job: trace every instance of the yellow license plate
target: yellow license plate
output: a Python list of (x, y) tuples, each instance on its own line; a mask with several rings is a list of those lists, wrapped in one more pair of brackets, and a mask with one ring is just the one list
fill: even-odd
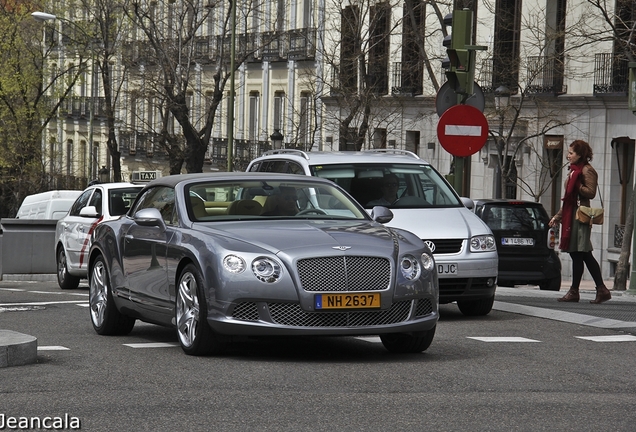
[(380, 293), (357, 293), (353, 294), (350, 293), (346, 294), (320, 294), (316, 295), (314, 304), (316, 310), (333, 309), (355, 309), (378, 308), (381, 306)]

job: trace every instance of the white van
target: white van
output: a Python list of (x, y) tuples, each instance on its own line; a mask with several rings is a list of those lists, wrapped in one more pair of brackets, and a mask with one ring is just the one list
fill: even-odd
[(51, 219), (58, 220), (66, 215), (76, 199), (82, 192), (78, 190), (54, 190), (27, 196), (22, 203), (17, 213), (16, 218), (21, 219)]

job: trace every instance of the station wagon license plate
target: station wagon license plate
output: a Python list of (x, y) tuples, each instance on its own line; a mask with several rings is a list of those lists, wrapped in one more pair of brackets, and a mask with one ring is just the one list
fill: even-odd
[(507, 245), (528, 246), (534, 246), (534, 239), (532, 238), (516, 238), (502, 237), (501, 241), (502, 245)]
[(333, 309), (356, 309), (379, 308), (381, 307), (380, 293), (349, 293), (345, 294), (321, 294), (315, 295), (314, 305), (316, 310)]

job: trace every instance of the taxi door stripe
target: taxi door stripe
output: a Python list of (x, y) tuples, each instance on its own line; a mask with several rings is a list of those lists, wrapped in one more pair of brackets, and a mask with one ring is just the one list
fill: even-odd
[(103, 219), (103, 215), (95, 221), (91, 226), (87, 234), (80, 252), (79, 265), (81, 269), (83, 264), (85, 254), (87, 253), (86, 249), (87, 249), (90, 238), (98, 223), (102, 221)]

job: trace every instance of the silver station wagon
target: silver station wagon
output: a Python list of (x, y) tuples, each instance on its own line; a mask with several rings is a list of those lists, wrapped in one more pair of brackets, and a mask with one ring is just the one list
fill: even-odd
[(456, 302), (461, 312), (466, 315), (486, 315), (491, 311), (494, 301), (498, 269), (498, 257), (494, 237), (488, 226), (469, 209), (474, 205), (471, 199), (459, 197), (451, 186), (430, 164), (411, 152), (401, 150), (381, 149), (358, 152), (305, 152), (289, 149), (270, 151), (252, 161), (248, 167), (247, 171), (290, 173), (325, 178), (335, 182), (349, 193), (371, 213), (376, 205), (389, 207), (395, 217), (386, 225), (411, 231), (427, 243), (434, 254), (440, 282), (440, 303)]
[(96, 333), (106, 335), (129, 333), (137, 320), (174, 327), (183, 350), (188, 354), (221, 353), (231, 342), (229, 336), (303, 335), (379, 335), (384, 346), (391, 352), (420, 352), (426, 350), (433, 340), (438, 319), (438, 287), (437, 268), (430, 250), (420, 238), (405, 230), (384, 226), (393, 216), (389, 209), (377, 206), (371, 216), (340, 187), (326, 179), (267, 173), (219, 173), (168, 176), (152, 181), (142, 190), (126, 216), (96, 225), (89, 257), (89, 298), (91, 320)]

